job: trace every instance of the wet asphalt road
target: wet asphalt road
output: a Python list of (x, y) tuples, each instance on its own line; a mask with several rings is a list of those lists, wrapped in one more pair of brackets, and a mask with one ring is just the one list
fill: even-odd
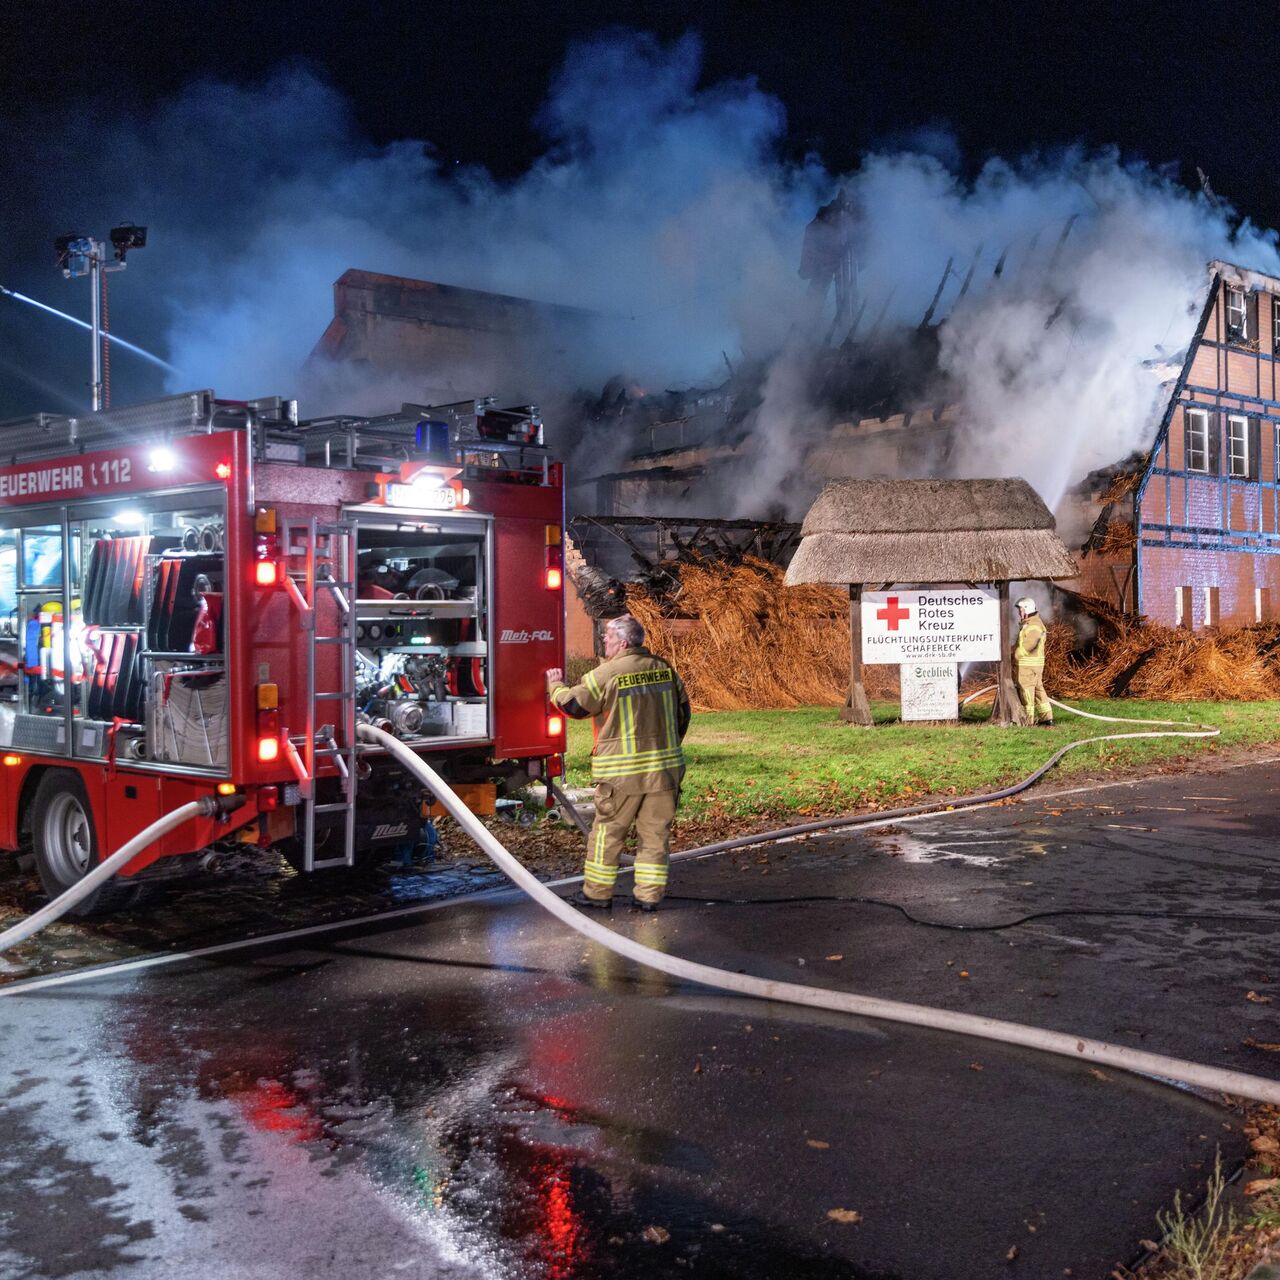
[[(1220, 1149), (1228, 1167), (1244, 1153), (1236, 1115), (1216, 1102), (1122, 1074), (961, 1038), (724, 997), (641, 971), (565, 933), (532, 905), (510, 898), (453, 904), (421, 918), (226, 958), (0, 997), (0, 1277), (210, 1278), (645, 1277), (1099, 1277), (1135, 1255), (1176, 1188), (1195, 1195)], [(835, 836), (682, 865), (662, 915), (617, 914), (614, 926), (656, 947), (731, 968), (1034, 1023), (1265, 1075), (1280, 1075), (1280, 1060), (1245, 1041), (1280, 1042), (1280, 950), (1270, 923), (1207, 919), (1209, 915), (1274, 917), (1280, 896), (1280, 768), (1273, 765), (1148, 782), (927, 820), (868, 837)], [(1067, 915), (981, 933), (928, 928), (887, 907), (851, 902), (757, 900), (830, 896), (882, 898), (927, 921), (992, 925), (1044, 910), (1146, 911), (1157, 917)]]

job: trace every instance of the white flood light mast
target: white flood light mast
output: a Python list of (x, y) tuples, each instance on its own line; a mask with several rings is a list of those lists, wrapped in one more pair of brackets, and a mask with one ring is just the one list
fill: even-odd
[(123, 224), (112, 229), (109, 236), (113, 250), (112, 260), (108, 263), (104, 243), (91, 237), (72, 234), (57, 237), (54, 244), (58, 263), (66, 279), (89, 275), (91, 292), (92, 373), (91, 386), (92, 409), (96, 412), (104, 408), (102, 303), (103, 299), (103, 273), (124, 270), (129, 249), (145, 247), (147, 238), (146, 228), (132, 224)]

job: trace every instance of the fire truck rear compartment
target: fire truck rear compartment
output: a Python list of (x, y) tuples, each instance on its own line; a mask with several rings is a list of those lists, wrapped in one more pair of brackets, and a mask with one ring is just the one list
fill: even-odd
[(355, 610), (355, 685), (358, 716), (409, 742), (442, 746), (491, 738), (488, 680), (489, 592), (489, 540), (486, 521), (465, 519), (383, 522), (358, 517), (356, 538), (358, 570)]

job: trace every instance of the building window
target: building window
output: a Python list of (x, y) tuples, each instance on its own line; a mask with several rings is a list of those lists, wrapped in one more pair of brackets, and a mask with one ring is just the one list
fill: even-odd
[(1192, 605), (1192, 588), (1188, 586), (1183, 586), (1176, 589), (1175, 598), (1175, 626), (1191, 630), (1193, 626)]
[(1255, 591), (1255, 622), (1260, 624), (1272, 622), (1271, 590), (1269, 587), (1257, 587)]
[(1220, 622), (1219, 599), (1219, 588), (1215, 586), (1205, 586), (1204, 591), (1204, 626), (1209, 627), (1218, 627)]
[(1280, 297), (1273, 298), (1272, 305), (1273, 335), (1273, 352), (1280, 354)]
[(1235, 478), (1249, 478), (1251, 472), (1249, 450), (1249, 422), (1247, 416), (1237, 415), (1227, 415), (1227, 436), (1228, 476)]
[(1228, 288), (1227, 293), (1227, 332), (1229, 340), (1238, 341), (1247, 341), (1250, 336), (1248, 330), (1248, 317), (1245, 294), (1242, 289)]
[[(1203, 410), (1185, 410), (1186, 436), (1186, 454), (1185, 463), (1188, 471), (1209, 472), (1209, 413)], [(1280, 451), (1280, 442), (1277, 447)]]

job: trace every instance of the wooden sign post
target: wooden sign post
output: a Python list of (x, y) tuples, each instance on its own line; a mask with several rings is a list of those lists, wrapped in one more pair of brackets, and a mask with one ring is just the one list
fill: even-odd
[(861, 618), (861, 584), (850, 584), (851, 677), (849, 694), (845, 705), (840, 712), (841, 719), (849, 723), (864, 727), (871, 727), (873, 723), (872, 714), (863, 683), (862, 627)]
[(1028, 723), (1023, 707), (1020, 693), (1014, 680), (1011, 655), (1014, 641), (1012, 630), (1010, 582), (999, 583), (1001, 617), (1000, 630), (1001, 655), (997, 681), (996, 697), (992, 712), (992, 723), (1007, 726), (1023, 725)]

